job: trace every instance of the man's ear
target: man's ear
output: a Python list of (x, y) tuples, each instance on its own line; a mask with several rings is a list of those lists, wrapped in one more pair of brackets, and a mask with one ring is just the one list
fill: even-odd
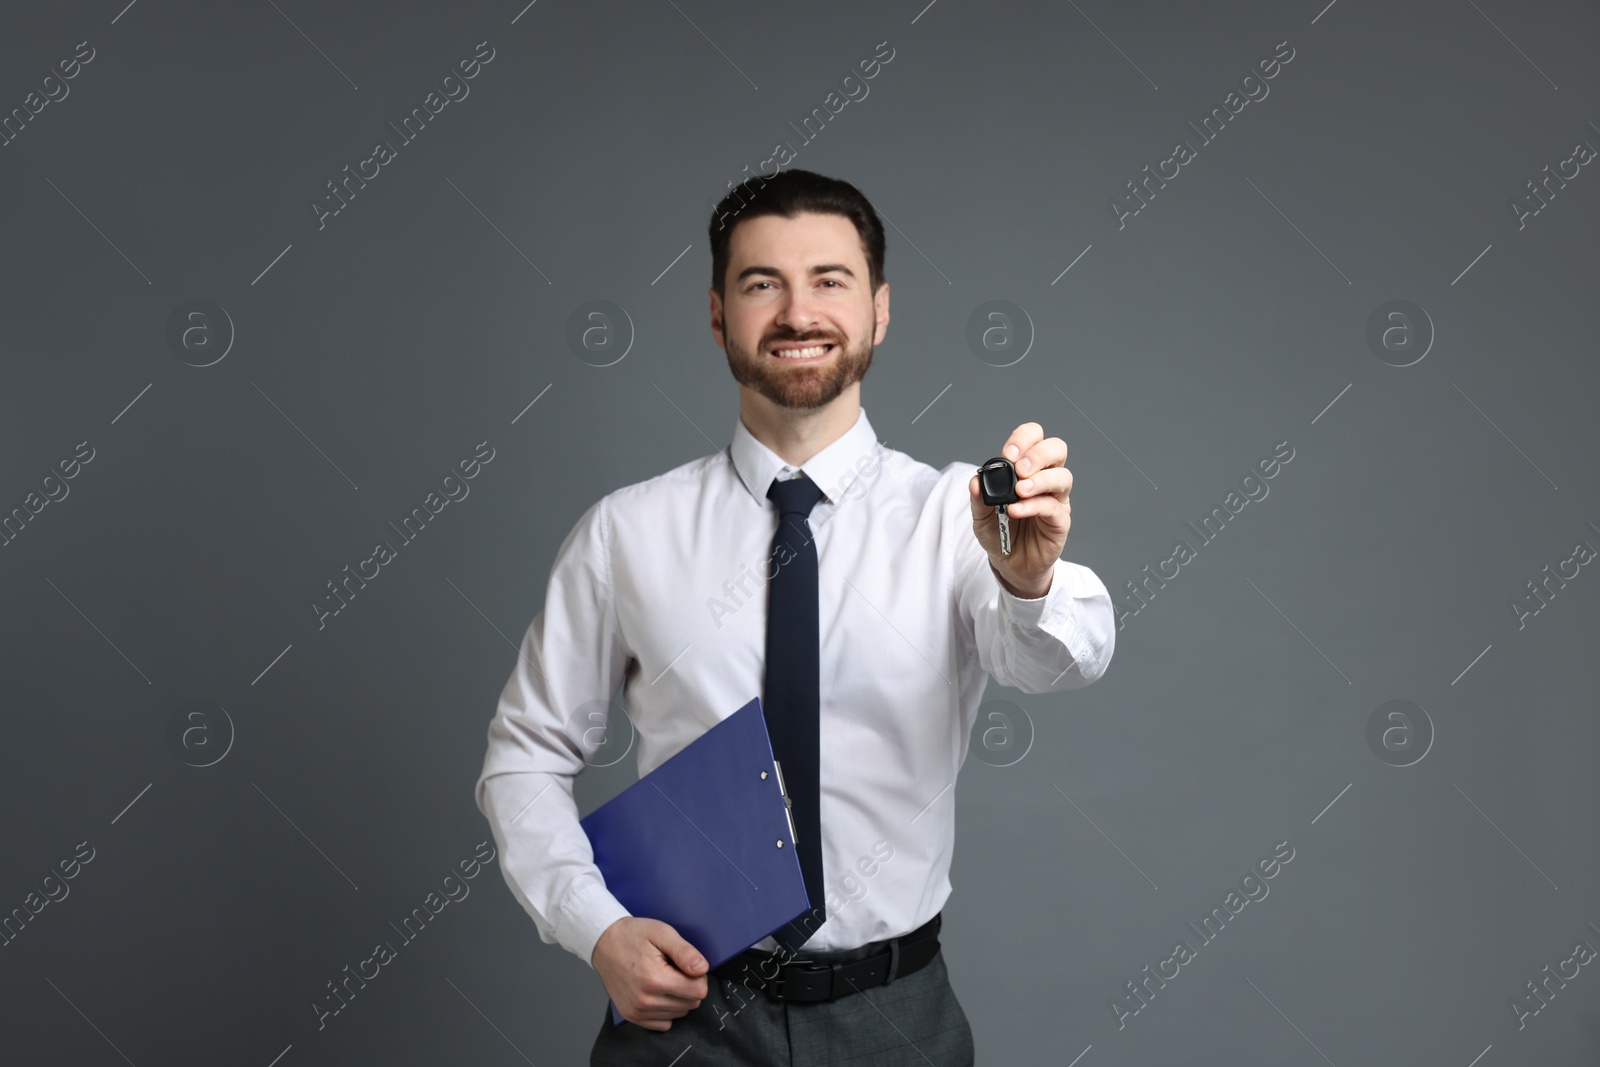
[(875, 295), (874, 302), (876, 325), (873, 344), (877, 345), (882, 343), (890, 319), (889, 308), (889, 283), (883, 281)]
[(720, 347), (725, 348), (722, 301), (714, 287), (708, 290), (709, 298), (709, 308), (711, 328), (715, 339)]

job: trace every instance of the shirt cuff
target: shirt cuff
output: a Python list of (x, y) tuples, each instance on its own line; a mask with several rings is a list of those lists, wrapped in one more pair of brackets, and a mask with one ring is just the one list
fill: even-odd
[(1036, 598), (1024, 598), (1012, 594), (991, 566), (991, 572), (1000, 591), (1004, 607), (1012, 619), (1030, 625), (1035, 625), (1045, 608), (1047, 602), (1062, 586), (1059, 558), (1053, 566), (1053, 574), (1050, 587), (1046, 593)]
[(1037, 598), (1021, 598), (1010, 593), (996, 576), (1002, 612), (1021, 629), (1042, 632), (1062, 643), (1072, 655), (1081, 671), (1096, 664), (1100, 656), (1076, 625), (1076, 599), (1104, 594), (1104, 587), (1089, 569), (1059, 558), (1054, 563), (1051, 584), (1045, 595)]
[(559, 943), (593, 968), (592, 956), (595, 945), (605, 930), (618, 919), (632, 915), (609, 891), (601, 882), (586, 878), (570, 889), (559, 906), (558, 920), (555, 924), (555, 932)]

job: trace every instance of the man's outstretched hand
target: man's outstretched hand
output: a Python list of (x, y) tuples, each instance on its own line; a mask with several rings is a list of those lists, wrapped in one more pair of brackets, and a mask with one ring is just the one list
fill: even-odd
[(707, 960), (669, 924), (657, 920), (627, 916), (612, 923), (597, 940), (591, 960), (613, 1002), (624, 1019), (651, 1030), (668, 1031), (672, 1021), (697, 1008), (708, 992)]
[(1071, 524), (1070, 494), (1074, 476), (1065, 466), (1068, 445), (1059, 437), (1045, 438), (1041, 425), (1033, 421), (1016, 427), (1001, 452), (1017, 466), (1019, 502), (1009, 506), (1012, 554), (1001, 555), (995, 507), (983, 503), (977, 474), (968, 479), (974, 533), (1002, 584), (1015, 596), (1032, 599), (1046, 595), (1051, 585), (1054, 565), (1063, 551)]

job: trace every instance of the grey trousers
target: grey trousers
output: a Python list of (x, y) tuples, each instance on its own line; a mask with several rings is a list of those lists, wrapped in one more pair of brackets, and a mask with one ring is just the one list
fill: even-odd
[[(928, 964), (912, 974), (824, 1003), (779, 1003), (748, 987), (709, 975), (707, 996), (697, 1008), (673, 1021), (669, 1031), (653, 1031), (628, 1021), (612, 1026), (608, 1001), (590, 1059), (590, 1067), (743, 1067), (822, 1067), (841, 1064), (859, 1067), (974, 1067), (975, 1055), (972, 1030), (950, 984), (941, 949)], [(843, 962), (868, 956), (882, 947), (877, 942), (860, 948), (827, 952), (802, 951), (799, 957), (829, 962)]]

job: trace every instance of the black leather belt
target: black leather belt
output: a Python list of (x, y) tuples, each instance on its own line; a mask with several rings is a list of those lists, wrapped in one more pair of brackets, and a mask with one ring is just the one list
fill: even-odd
[(756, 989), (762, 989), (771, 1000), (782, 1002), (829, 1002), (863, 989), (887, 984), (926, 966), (940, 950), (941, 912), (916, 930), (886, 942), (882, 950), (861, 959), (845, 962), (828, 962), (800, 957), (784, 962), (785, 954), (746, 950), (712, 971), (715, 976)]

